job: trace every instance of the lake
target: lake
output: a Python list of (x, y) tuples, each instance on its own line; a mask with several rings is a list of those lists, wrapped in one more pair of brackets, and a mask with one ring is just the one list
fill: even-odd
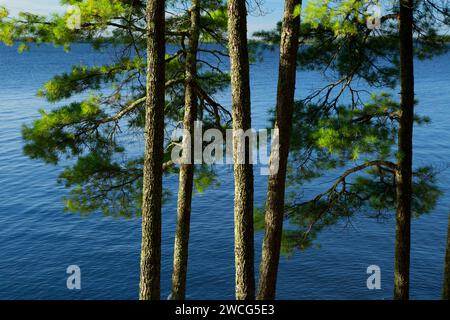
[[(139, 219), (116, 219), (103, 216), (99, 213), (85, 217), (64, 212), (62, 199), (68, 192), (55, 181), (65, 164), (56, 167), (27, 158), (22, 151), (21, 126), (37, 118), (39, 107), (49, 110), (55, 107), (35, 95), (37, 90), (54, 75), (70, 69), (71, 65), (82, 62), (89, 65), (107, 63), (113, 54), (93, 52), (87, 44), (77, 44), (69, 54), (50, 46), (34, 47), (31, 52), (20, 54), (15, 49), (0, 45), (0, 222), (0, 299), (138, 299), (140, 241), (141, 233)], [(281, 259), (278, 280), (278, 299), (392, 299), (393, 285), (395, 221), (391, 219), (379, 221), (360, 216), (347, 223), (336, 225), (320, 234), (317, 241), (320, 245)], [(221, 184), (193, 198), (187, 297), (191, 299), (234, 299), (233, 210), (233, 185), (232, 168), (224, 166), (217, 168)], [(450, 121), (450, 54), (427, 61), (416, 61), (416, 92), (419, 102), (418, 113), (430, 115), (432, 123), (415, 129), (415, 166), (432, 164), (444, 169), (449, 163)], [(443, 266), (450, 199), (450, 170), (443, 170), (439, 176), (439, 183), (444, 193), (434, 211), (412, 222), (411, 297), (415, 299), (439, 299), (441, 294)], [(268, 111), (275, 104), (278, 55), (277, 50), (264, 52), (264, 61), (251, 66), (253, 127), (266, 128)], [(163, 208), (162, 272), (161, 279), (163, 299), (170, 293), (174, 233), (176, 220), (176, 198), (174, 195)], [(298, 72), (297, 97), (302, 97), (323, 81), (317, 72)], [(81, 290), (68, 290), (66, 286), (66, 267), (77, 264), (81, 269)], [(378, 265), (381, 269), (381, 290), (368, 290), (366, 268), (371, 265)], [(255, 175), (255, 205), (260, 206), (265, 198), (267, 181), (265, 176)], [(330, 184), (333, 174), (303, 188), (306, 197), (324, 189)], [(176, 196), (178, 179), (172, 177), (165, 180), (165, 186)], [(262, 234), (258, 233), (255, 237), (256, 256), (259, 264)], [(228, 91), (217, 95), (220, 101), (229, 107), (230, 95)], [(135, 150), (142, 150), (142, 141), (135, 140)]]

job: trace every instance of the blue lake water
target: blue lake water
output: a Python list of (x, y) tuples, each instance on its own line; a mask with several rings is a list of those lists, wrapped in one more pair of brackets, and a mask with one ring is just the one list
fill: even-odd
[[(116, 219), (96, 214), (85, 217), (64, 212), (62, 198), (68, 192), (55, 181), (65, 164), (56, 167), (28, 159), (22, 152), (21, 126), (37, 118), (39, 108), (51, 109), (55, 107), (36, 97), (36, 91), (55, 74), (69, 70), (74, 63), (101, 64), (110, 60), (113, 54), (93, 52), (87, 45), (76, 45), (70, 53), (49, 46), (33, 49), (30, 53), (18, 54), (15, 49), (0, 46), (0, 189), (0, 299), (136, 299), (138, 295), (140, 239), (141, 233), (139, 219)], [(361, 216), (353, 219), (351, 225), (345, 224), (336, 225), (320, 234), (318, 241), (320, 248), (311, 248), (281, 259), (278, 286), (278, 298), (291, 299), (392, 299), (395, 225), (392, 218), (381, 222)], [(197, 196), (193, 199), (188, 282), (188, 299), (234, 299), (233, 220), (233, 191), (232, 168), (219, 167), (221, 185)], [(420, 103), (418, 113), (431, 115), (432, 123), (415, 130), (415, 165), (431, 164), (443, 168), (449, 164), (450, 120), (450, 54), (430, 60), (416, 63), (416, 92)], [(450, 207), (449, 170), (443, 170), (439, 179), (444, 195), (433, 212), (412, 222), (411, 297), (417, 299), (440, 299), (448, 215)], [(253, 126), (260, 129), (267, 127), (267, 111), (275, 104), (278, 52), (266, 52), (263, 61), (252, 66), (252, 92)], [(174, 233), (176, 218), (176, 200), (174, 196), (165, 206), (163, 212), (162, 275), (162, 297), (167, 296), (170, 289)], [(299, 72), (297, 96), (301, 97), (323, 81), (317, 73)], [(71, 291), (66, 288), (66, 268), (70, 265), (80, 265), (82, 274), (81, 291)], [(381, 290), (369, 291), (366, 286), (366, 267), (374, 264), (381, 267)], [(265, 199), (266, 178), (256, 174), (255, 189), (255, 205), (261, 205)], [(329, 175), (321, 181), (304, 187), (305, 197), (326, 188), (333, 176)], [(166, 186), (176, 195), (177, 184), (176, 177), (165, 180)], [(256, 234), (256, 255), (259, 261), (262, 235)], [(229, 91), (217, 96), (223, 103), (229, 105)], [(135, 148), (139, 149), (143, 144), (137, 140)]]

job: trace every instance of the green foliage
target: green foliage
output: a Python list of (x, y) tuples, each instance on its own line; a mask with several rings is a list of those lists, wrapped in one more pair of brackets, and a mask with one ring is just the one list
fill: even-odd
[[(215, 8), (206, 15), (202, 16), (201, 24), (213, 32), (209, 33), (205, 33), (202, 37), (203, 42), (221, 42), (225, 37), (224, 31), (227, 30), (228, 17), (227, 13), (227, 9), (225, 5), (222, 5)], [(220, 29), (224, 33), (217, 33)]]
[[(291, 198), (286, 207), (286, 216), (289, 223), (283, 243), (284, 252), (290, 254), (296, 249), (303, 250), (315, 243), (318, 234), (323, 230), (341, 221), (349, 220), (357, 214), (367, 213), (368, 217), (379, 219), (389, 217), (391, 212), (395, 211), (396, 201), (395, 173), (385, 167), (371, 167), (357, 175), (348, 181), (343, 181), (338, 188), (329, 190), (310, 201), (300, 202), (295, 198)], [(431, 167), (418, 168), (414, 173), (413, 184), (413, 195), (412, 210), (415, 218), (432, 211), (436, 204), (438, 199), (442, 193), (437, 186), (436, 176), (437, 172)]]
[(265, 207), (255, 207), (254, 210), (254, 218), (253, 220), (254, 224), (254, 228), (255, 232), (264, 231), (265, 225)]
[(341, 105), (332, 109), (325, 108), (321, 105), (313, 104), (296, 103), (293, 119), (293, 133), (291, 144), (291, 155), (290, 162), (292, 169), (288, 171), (289, 180), (295, 185), (302, 184), (320, 176), (326, 171), (345, 166), (349, 162), (364, 158), (372, 157), (377, 159), (384, 160), (392, 156), (394, 152), (392, 148), (396, 140), (396, 122), (399, 105), (393, 100), (391, 95), (384, 93), (377, 95), (372, 95), (371, 100), (358, 108), (346, 105)]
[[(283, 252), (290, 255), (294, 249), (302, 250), (314, 244), (318, 234), (323, 230), (343, 220), (352, 218), (355, 214), (365, 212), (375, 212), (374, 217), (378, 217), (395, 209), (396, 196), (394, 164), (388, 160), (395, 158), (398, 126), (399, 105), (390, 94), (383, 93), (376, 95), (372, 95), (369, 101), (361, 105), (341, 105), (330, 109), (321, 104), (306, 104), (297, 101), (294, 109), (292, 142), (287, 181), (288, 186), (285, 211), (287, 224), (283, 239)], [(418, 168), (414, 173), (413, 192), (413, 210), (416, 217), (433, 210), (441, 193), (436, 184), (436, 172), (430, 167)], [(298, 190), (305, 184), (323, 176), (331, 171), (339, 174), (344, 168), (357, 169), (339, 177), (331, 188), (311, 200), (305, 200)], [(255, 221), (264, 221), (264, 211), (262, 207), (255, 213)], [(416, 124), (425, 124), (429, 122), (429, 118), (416, 116)], [(355, 167), (352, 163), (360, 163), (361, 167)]]
[[(302, 21), (300, 41), (305, 46), (299, 51), (298, 59), (300, 68), (325, 72), (331, 77), (348, 81), (355, 79), (363, 79), (369, 86), (394, 88), (398, 81), (399, 70), (398, 31), (398, 6), (388, 1), (381, 1), (383, 8), (381, 28), (377, 29), (369, 29), (366, 24), (369, 1), (339, 0), (309, 0), (302, 13)], [(415, 55), (421, 59), (428, 59), (446, 52), (450, 49), (441, 33), (450, 27), (450, 19), (448, 3), (432, 3), (428, 1), (418, 1), (414, 9)], [(262, 41), (272, 44), (279, 44), (281, 35), (281, 21), (274, 30), (257, 32), (253, 35)]]
[(76, 102), (66, 106), (61, 107), (49, 113), (40, 109), (41, 118), (34, 121), (31, 126), (24, 125), (22, 131), (23, 137), (27, 142), (24, 148), (24, 153), (34, 159), (41, 159), (49, 163), (57, 164), (61, 154), (66, 154), (67, 157), (80, 155), (85, 147), (96, 148), (117, 148), (114, 144), (110, 144), (106, 137), (98, 131), (98, 122), (104, 115), (100, 108), (96, 98), (92, 98), (79, 103)]
[[(295, 105), (291, 151), (287, 179), (288, 185), (286, 207), (285, 211), (288, 227), (283, 237), (283, 251), (290, 254), (294, 248), (302, 249), (311, 245), (320, 231), (343, 219), (349, 219), (357, 212), (377, 212), (390, 211), (395, 207), (394, 164), (388, 161), (398, 157), (395, 146), (397, 138), (399, 107), (393, 96), (385, 93), (368, 96), (366, 88), (396, 88), (399, 79), (398, 20), (398, 6), (384, 1), (381, 29), (369, 29), (366, 23), (369, 1), (337, 0), (310, 0), (302, 12), (300, 42), (302, 46), (298, 54), (298, 62), (300, 69), (320, 71), (329, 82), (325, 87), (317, 89)], [(419, 1), (414, 8), (415, 55), (420, 59), (429, 58), (445, 52), (450, 48), (439, 33), (449, 27), (449, 4)], [(416, 216), (432, 211), (440, 194), (432, 168), (416, 168), (414, 175), (414, 211)], [(338, 173), (343, 168), (358, 168), (350, 177), (339, 177), (332, 188), (309, 201), (302, 200), (301, 186), (331, 171)], [(274, 30), (254, 33), (262, 47), (274, 49), (273, 44), (279, 44), (281, 36), (281, 21)], [(417, 125), (429, 123), (429, 117), (414, 116)], [(351, 103), (340, 103), (344, 98)], [(357, 161), (361, 167), (351, 165)]]
[[(57, 46), (61, 46), (67, 51), (72, 43), (82, 41), (89, 41), (97, 44), (110, 43), (116, 41), (122, 44), (124, 38), (129, 36), (123, 33), (137, 28), (139, 30), (139, 26), (123, 24), (120, 22), (126, 22), (129, 16), (132, 15), (143, 17), (144, 13), (143, 9), (136, 6), (130, 6), (127, 1), (119, 0), (62, 0), (60, 4), (76, 6), (80, 14), (80, 28), (74, 28), (72, 21), (74, 18), (74, 13), (69, 10), (62, 14), (51, 14), (47, 16), (38, 15), (25, 12), (20, 12), (18, 17), (9, 17), (9, 12), (3, 8), (0, 11), (0, 40), (6, 44), (12, 46), (16, 40), (21, 43), (20, 48), (22, 49), (30, 43), (40, 44), (47, 43), (52, 43)], [(112, 27), (117, 29), (113, 37), (108, 37), (107, 35)]]
[[(37, 94), (51, 103), (64, 102), (51, 111), (40, 110), (40, 118), (24, 126), (22, 132), (25, 142), (24, 153), (34, 159), (39, 159), (51, 164), (65, 164), (65, 168), (58, 181), (71, 191), (65, 202), (67, 211), (85, 214), (100, 211), (107, 215), (126, 217), (139, 216), (141, 205), (143, 152), (131, 152), (127, 146), (132, 136), (143, 136), (145, 111), (146, 54), (146, 37), (145, 2), (132, 2), (125, 0), (63, 0), (61, 4), (78, 6), (81, 16), (80, 29), (72, 30), (69, 26), (70, 13), (40, 16), (22, 12), (18, 17), (10, 17), (6, 9), (0, 9), (0, 41), (12, 46), (17, 41), (19, 52), (30, 49), (32, 44), (50, 43), (70, 49), (70, 45), (79, 41), (89, 42), (94, 49), (102, 50), (106, 48), (114, 56), (108, 64), (91, 66), (75, 64), (70, 72), (57, 75), (45, 84)], [(190, 23), (189, 12), (182, 10), (175, 15), (167, 18), (167, 41), (177, 43), (177, 51), (166, 54), (166, 65), (166, 122), (168, 128), (183, 119), (184, 107), (184, 79), (186, 56), (186, 49), (184, 44)], [(198, 66), (199, 72), (197, 87), (202, 93), (199, 97), (199, 116), (210, 126), (226, 127), (229, 120), (228, 112), (214, 100), (213, 95), (229, 85), (229, 75), (220, 71), (210, 62), (227, 55), (225, 48), (203, 46)], [(226, 30), (223, 1), (208, 0), (203, 2), (201, 39), (215, 38)], [(199, 167), (195, 177), (195, 186), (198, 192), (203, 192), (209, 187), (218, 183), (212, 168)], [(166, 139), (165, 162), (169, 163), (172, 144)], [(177, 173), (176, 166), (167, 165), (165, 174)], [(171, 194), (166, 189), (164, 198)], [(176, 5), (176, 0), (167, 6)]]
[(204, 193), (207, 188), (212, 187), (212, 186), (217, 187), (220, 185), (217, 176), (210, 166), (202, 165), (200, 166), (196, 166), (195, 174), (194, 179), (194, 186), (197, 193)]
[(100, 210), (106, 215), (130, 217), (139, 214), (140, 193), (136, 191), (142, 182), (139, 170), (143, 168), (132, 161), (123, 166), (113, 161), (108, 154), (102, 155), (95, 152), (78, 158), (76, 165), (65, 170), (61, 175), (59, 182), (64, 183), (67, 188), (71, 188), (71, 196), (65, 199), (66, 210), (70, 212), (78, 212), (82, 214), (86, 214), (96, 210)]
[[(339, 170), (354, 162), (366, 163), (373, 160), (388, 161), (394, 159), (398, 112), (398, 105), (393, 97), (384, 93), (365, 98), (351, 85), (360, 79), (370, 87), (395, 87), (398, 81), (398, 27), (396, 7), (386, 7), (386, 17), (380, 30), (369, 30), (366, 25), (367, 2), (347, 0), (310, 0), (302, 14), (301, 42), (303, 46), (298, 55), (300, 68), (320, 71), (334, 82), (295, 105), (292, 147), (288, 177), (287, 218), (290, 226), (283, 236), (283, 252), (289, 252), (295, 247), (302, 249), (311, 244), (321, 230), (343, 218), (349, 218), (359, 209), (381, 211), (391, 209), (395, 201), (392, 172), (386, 166), (370, 166), (346, 185), (344, 192), (339, 187), (315, 201), (298, 202), (298, 188), (332, 170)], [(98, 66), (75, 65), (70, 72), (55, 76), (38, 93), (51, 104), (69, 98), (81, 100), (60, 106), (49, 112), (41, 111), (41, 117), (23, 128), (24, 152), (32, 158), (56, 164), (63, 159), (73, 159), (59, 179), (72, 192), (66, 200), (66, 210), (85, 214), (98, 210), (110, 215), (127, 217), (139, 215), (141, 202), (142, 168), (142, 154), (132, 155), (127, 152), (126, 144), (128, 135), (142, 135), (145, 116), (144, 103), (138, 103), (131, 110), (126, 108), (145, 95), (146, 64), (145, 60), (146, 40), (145, 3), (122, 0), (63, 0), (61, 4), (78, 5), (81, 16), (81, 28), (75, 31), (68, 27), (69, 13), (44, 16), (22, 13), (17, 17), (10, 17), (6, 8), (0, 8), (0, 41), (8, 45), (18, 44), (18, 50), (22, 52), (32, 48), (31, 44), (51, 43), (69, 50), (72, 43), (86, 40), (96, 49), (114, 49), (117, 58), (109, 64)], [(202, 93), (199, 97), (199, 117), (210, 127), (229, 127), (229, 113), (213, 99), (213, 95), (229, 85), (229, 75), (220, 71), (221, 59), (226, 59), (226, 3), (220, 0), (206, 0), (202, 2), (201, 37), (202, 42), (215, 42), (224, 46), (201, 46), (198, 85)], [(176, 43), (178, 51), (167, 55), (166, 81), (178, 80), (167, 88), (166, 119), (168, 127), (182, 120), (184, 104), (184, 77), (186, 53), (185, 43), (190, 21), (188, 12), (179, 8), (176, 14), (167, 17), (167, 42)], [(423, 0), (415, 9), (416, 56), (428, 59), (449, 49), (439, 31), (443, 23), (448, 26), (448, 8), (441, 12)], [(414, 184), (415, 195), (414, 206), (417, 215), (431, 210), (440, 194), (435, 185), (435, 176), (431, 168), (416, 169)], [(199, 193), (218, 182), (211, 168), (196, 168), (195, 187)], [(275, 30), (255, 33), (257, 38), (272, 44), (280, 43), (280, 22)], [(352, 103), (342, 104), (343, 92), (349, 93)], [(261, 211), (255, 214), (256, 226), (262, 227)], [(430, 119), (416, 116), (416, 124), (426, 124)], [(178, 8), (179, 1), (172, 0), (167, 3), (168, 8)], [(169, 142), (166, 149), (166, 161), (171, 149)], [(177, 172), (173, 167), (167, 173)]]
[(38, 92), (38, 96), (45, 97), (50, 102), (55, 102), (72, 97), (73, 95), (84, 92), (88, 90), (96, 91), (102, 89), (102, 85), (109, 84), (114, 85), (117, 80), (121, 80), (126, 76), (143, 69), (145, 65), (141, 58), (136, 57), (131, 60), (126, 56), (119, 61), (112, 65), (97, 66), (89, 67), (81, 65), (73, 66), (71, 73), (66, 73), (56, 76), (45, 84), (43, 89)]
[[(379, 96), (373, 96), (372, 101), (360, 109), (338, 108), (331, 114), (322, 115), (314, 122), (309, 121), (316, 106), (309, 106), (304, 113), (301, 104), (295, 118), (295, 128), (298, 128), (297, 122), (309, 124), (301, 126), (304, 130), (300, 136), (301, 140), (295, 139), (291, 156), (289, 175), (291, 186), (286, 203), (286, 217), (290, 227), (286, 235), (286, 241), (283, 245), (285, 251), (290, 253), (296, 248), (301, 250), (313, 244), (319, 232), (343, 219), (349, 219), (361, 212), (375, 212), (374, 217), (379, 217), (395, 209), (396, 201), (395, 172), (389, 159), (395, 158), (396, 149), (394, 147), (396, 140), (398, 104), (392, 101), (389, 95), (383, 94)], [(416, 217), (429, 212), (434, 208), (441, 192), (437, 186), (436, 173), (431, 166), (415, 169), (413, 183), (413, 212)], [(338, 174), (344, 168), (352, 168), (351, 163), (357, 160), (363, 161), (361, 167), (356, 167), (338, 178), (331, 188), (311, 200), (303, 200), (296, 189), (306, 182), (321, 176), (331, 169)]]

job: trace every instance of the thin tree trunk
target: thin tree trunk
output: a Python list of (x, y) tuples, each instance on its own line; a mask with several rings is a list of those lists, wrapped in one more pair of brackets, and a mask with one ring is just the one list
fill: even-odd
[(195, 83), (197, 75), (197, 54), (200, 30), (200, 0), (192, 0), (192, 6), (190, 11), (191, 19), (191, 28), (189, 42), (189, 46), (186, 59), (185, 109), (184, 118), (184, 125), (185, 133), (189, 133), (190, 137), (183, 141), (190, 141), (190, 163), (181, 165), (179, 177), (178, 206), (178, 213), (174, 252), (174, 259), (172, 279), (172, 299), (177, 300), (185, 299), (187, 267), (188, 263), (188, 249), (190, 226), (191, 204), (192, 198), (194, 171), (194, 167), (193, 163), (194, 157), (194, 128), (197, 112), (197, 96), (195, 92)]
[(141, 254), (140, 293), (140, 300), (155, 300), (160, 299), (160, 275), (161, 253), (161, 216), (163, 159), (165, 88), (165, 0), (148, 0), (146, 13), (148, 29), (147, 68), (147, 90), (145, 136), (145, 146), (143, 180), (142, 236)]
[[(249, 150), (247, 145), (244, 164), (238, 164), (239, 141), (236, 135), (233, 140), (234, 160), (235, 197), (234, 202), (235, 244), (235, 278), (236, 286), (235, 290), (236, 300), (249, 300), (254, 299), (255, 292), (254, 265), (253, 190), (253, 167), (248, 158)], [(231, 67), (232, 105), (233, 129), (235, 133), (241, 129), (245, 131), (251, 128), (251, 113), (248, 46), (247, 41), (247, 12), (245, 0), (228, 0), (228, 22), (229, 44)]]
[(271, 161), (275, 161), (278, 156), (279, 166), (277, 173), (269, 176), (265, 218), (265, 235), (263, 243), (262, 258), (260, 266), (259, 279), (259, 285), (257, 298), (262, 300), (275, 299), (276, 291), (276, 285), (283, 226), (284, 206), (286, 171), (290, 145), (290, 139), (292, 128), (292, 122), (296, 77), (296, 62), (299, 43), (300, 21), (300, 17), (296, 8), (301, 5), (301, 0), (286, 0), (282, 29), (280, 48), (280, 59), (277, 100), (276, 113), (276, 127), (279, 131), (279, 151), (272, 150), (271, 155)]
[(442, 299), (445, 300), (450, 300), (450, 214), (449, 217), (449, 222), (448, 226), (447, 243), (445, 260), (444, 277), (443, 292)]
[(413, 137), (414, 109), (413, 38), (413, 0), (400, 0), (400, 46), (401, 112), (398, 139), (398, 169), (396, 173), (396, 187), (397, 197), (396, 230), (395, 263), (394, 286), (394, 299), (399, 300), (409, 300), (410, 253), (411, 213), (412, 189), (412, 169), (413, 147), (412, 141)]

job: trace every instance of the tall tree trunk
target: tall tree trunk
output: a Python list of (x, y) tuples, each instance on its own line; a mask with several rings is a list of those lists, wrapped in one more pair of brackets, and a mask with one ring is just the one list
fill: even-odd
[(279, 166), (277, 173), (269, 176), (265, 218), (265, 235), (263, 243), (262, 258), (260, 266), (259, 279), (259, 285), (257, 298), (262, 300), (275, 299), (277, 275), (280, 253), (283, 223), (286, 171), (290, 145), (290, 139), (292, 128), (292, 122), (296, 77), (296, 61), (299, 44), (300, 22), (300, 16), (298, 10), (301, 5), (301, 0), (286, 0), (285, 5), (280, 48), (280, 58), (276, 114), (276, 127), (279, 131), (279, 151), (272, 150), (271, 155), (271, 162), (278, 156)]
[(183, 138), (184, 141), (190, 141), (190, 163), (181, 165), (179, 177), (178, 206), (178, 213), (174, 252), (174, 259), (172, 279), (172, 299), (177, 300), (181, 300), (185, 298), (186, 286), (186, 280), (188, 260), (188, 249), (190, 226), (191, 204), (192, 198), (194, 171), (194, 166), (193, 162), (194, 158), (194, 128), (197, 112), (197, 96), (195, 92), (195, 83), (197, 75), (197, 57), (200, 29), (200, 0), (192, 0), (192, 6), (190, 10), (191, 20), (191, 26), (188, 51), (186, 58), (186, 67), (185, 102), (184, 125), (185, 133), (189, 132), (190, 138)]
[(443, 292), (442, 299), (446, 300), (450, 300), (450, 214), (449, 216), (449, 220), (447, 238), (447, 243), (445, 259), (444, 277)]
[[(244, 164), (238, 164), (239, 140), (235, 135), (233, 140), (234, 160), (235, 197), (234, 202), (235, 244), (235, 278), (236, 286), (235, 290), (236, 300), (247, 300), (254, 299), (255, 292), (254, 265), (253, 190), (253, 167), (249, 160), (249, 149), (247, 145)], [(251, 113), (249, 67), (249, 60), (247, 38), (247, 12), (245, 0), (228, 0), (228, 22), (229, 44), (231, 67), (232, 105), (233, 129), (235, 133), (241, 129), (245, 131), (251, 128)]]
[(145, 136), (145, 146), (143, 180), (142, 236), (141, 254), (140, 293), (140, 300), (160, 299), (160, 275), (161, 253), (161, 216), (162, 188), (164, 128), (165, 86), (165, 0), (148, 0), (146, 13), (148, 29), (147, 68), (147, 90)]
[(412, 141), (413, 137), (414, 111), (414, 87), (413, 44), (413, 0), (400, 0), (400, 50), (401, 112), (398, 139), (398, 168), (396, 174), (397, 207), (396, 218), (396, 235), (395, 258), (394, 291), (394, 299), (399, 300), (409, 300), (410, 253), (411, 213), (412, 189), (412, 169), (413, 147)]

